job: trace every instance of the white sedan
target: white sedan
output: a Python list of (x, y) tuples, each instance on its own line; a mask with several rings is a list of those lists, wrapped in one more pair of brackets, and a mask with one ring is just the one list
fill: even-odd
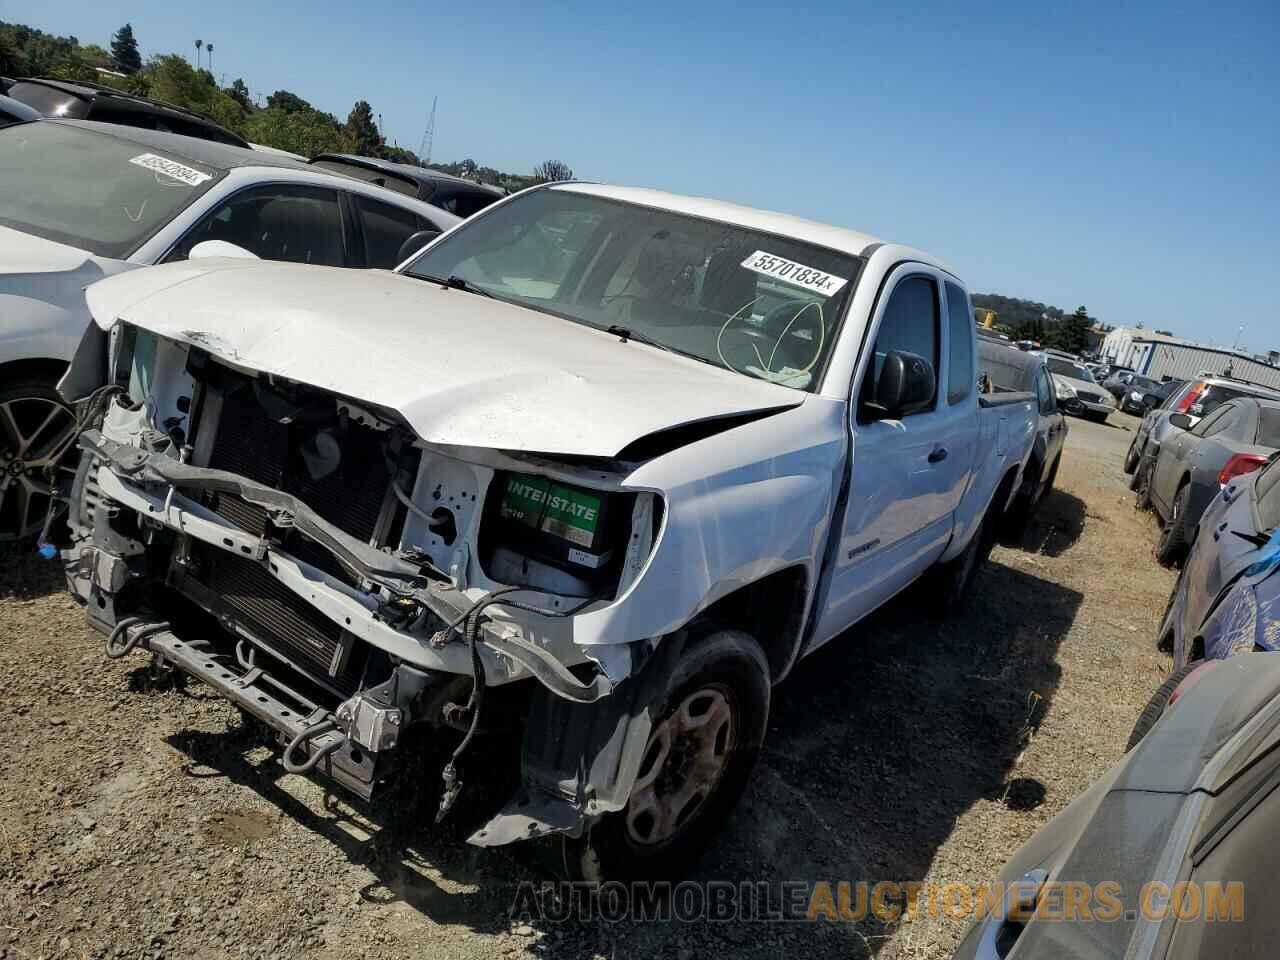
[(90, 122), (43, 120), (0, 129), (0, 542), (37, 533), (48, 516), (58, 457), (72, 438), (73, 415), (54, 389), (89, 321), (83, 289), (100, 278), (143, 266), (206, 256), (234, 256), (358, 268), (390, 268), (461, 220), (448, 212), (384, 188), (274, 155), (166, 133)]

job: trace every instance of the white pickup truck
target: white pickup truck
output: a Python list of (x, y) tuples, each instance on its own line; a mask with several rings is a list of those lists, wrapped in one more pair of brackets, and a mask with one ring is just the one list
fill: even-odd
[(572, 183), (535, 188), (498, 203), (443, 236), (393, 273), (234, 260), (176, 263), (111, 277), (88, 288), (92, 324), (60, 389), (80, 406), (82, 458), (69, 509), (68, 582), (116, 658), (136, 649), (208, 684), (279, 733), (288, 770), (322, 772), (365, 797), (398, 770), (401, 737), (419, 736), (454, 750), (442, 767), (441, 817), (492, 756), (475, 749), (474, 734), (517, 705), (524, 751), (516, 796), (467, 798), (467, 816), (494, 802), (470, 839), (481, 846), (552, 835), (571, 873), (591, 877), (679, 872), (721, 825), (746, 784), (767, 728), (771, 687), (808, 655), (926, 574), (943, 608), (961, 600), (1020, 479), (1036, 428), (1031, 394), (980, 395), (975, 380), (975, 328), (963, 283), (934, 257), (857, 233), (769, 212), (649, 191)]

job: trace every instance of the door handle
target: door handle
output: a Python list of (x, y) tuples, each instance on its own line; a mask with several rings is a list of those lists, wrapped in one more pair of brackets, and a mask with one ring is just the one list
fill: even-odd
[(938, 463), (946, 459), (948, 453), (945, 448), (940, 447), (935, 449), (928, 455), (927, 459), (929, 463), (934, 464)]

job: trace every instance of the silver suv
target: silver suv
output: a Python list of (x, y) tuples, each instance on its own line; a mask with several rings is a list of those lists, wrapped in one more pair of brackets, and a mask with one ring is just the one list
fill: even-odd
[(1244, 396), (1280, 400), (1280, 391), (1252, 382), (1219, 375), (1203, 375), (1184, 384), (1161, 404), (1147, 413), (1137, 431), (1124, 460), (1124, 472), (1131, 474), (1130, 489), (1138, 491), (1138, 508), (1145, 509), (1149, 504), (1148, 483), (1161, 445), (1171, 433), (1179, 432), (1179, 428), (1168, 422), (1173, 413), (1184, 413), (1191, 419), (1191, 427), (1223, 404), (1233, 399)]

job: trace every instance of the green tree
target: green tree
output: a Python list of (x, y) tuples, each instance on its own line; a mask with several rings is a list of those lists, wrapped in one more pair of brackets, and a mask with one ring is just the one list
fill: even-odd
[(348, 148), (357, 155), (374, 157), (380, 156), (384, 141), (375, 124), (371, 106), (367, 101), (361, 100), (355, 103), (348, 117), (344, 130)]
[(237, 101), (245, 112), (250, 112), (253, 108), (249, 89), (242, 78), (237, 78), (230, 87), (226, 89), (227, 94)]
[(291, 113), (278, 108), (267, 108), (253, 113), (247, 118), (239, 132), (250, 141), (290, 151), (308, 157), (327, 152), (343, 152), (345, 145), (344, 132), (333, 117), (311, 109)]
[(313, 109), (309, 103), (291, 92), (283, 90), (278, 90), (267, 98), (267, 109), (278, 109), (286, 113), (302, 112)]
[(131, 76), (142, 68), (142, 61), (137, 42), (130, 23), (126, 23), (111, 38), (111, 56), (116, 70)]
[(1045, 343), (1071, 353), (1080, 353), (1086, 350), (1089, 344), (1089, 332), (1093, 324), (1093, 319), (1089, 316), (1085, 307), (1080, 305), (1074, 313), (1063, 318), (1048, 331), (1045, 338)]

